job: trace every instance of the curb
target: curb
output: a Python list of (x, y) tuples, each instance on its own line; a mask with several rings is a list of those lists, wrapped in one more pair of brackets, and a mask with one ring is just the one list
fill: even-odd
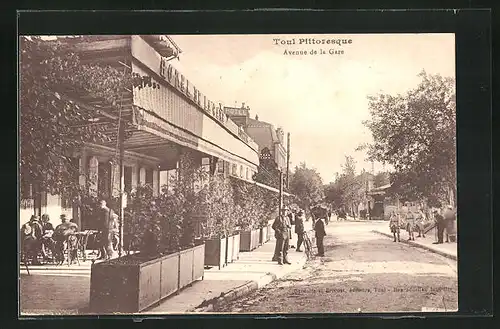
[[(219, 297), (215, 297), (211, 299), (206, 300), (199, 305), (185, 312), (194, 312), (198, 313), (205, 312), (211, 312), (217, 306), (225, 304), (247, 295), (280, 278), (276, 274), (269, 272), (264, 275), (257, 281), (252, 280), (242, 285), (231, 290), (226, 292), (222, 292)], [(307, 259), (304, 255), (297, 263), (297, 269), (303, 267)], [(292, 272), (296, 270), (292, 270)]]
[[(457, 256), (438, 250), (432, 248), (427, 246), (416, 243), (412, 241), (404, 240), (400, 240), (400, 242), (429, 251), (440, 255), (447, 258), (457, 261)], [(381, 232), (374, 230), (370, 231), (387, 237), (393, 238), (393, 236), (389, 234)]]

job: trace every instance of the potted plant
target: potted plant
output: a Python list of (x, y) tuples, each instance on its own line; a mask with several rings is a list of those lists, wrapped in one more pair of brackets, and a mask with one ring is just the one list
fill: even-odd
[(142, 311), (200, 278), (204, 276), (204, 253), (205, 247), (202, 241), (195, 241), (193, 220), (192, 216), (195, 211), (197, 193), (191, 187), (189, 172), (179, 179), (174, 191), (163, 190), (160, 195), (155, 197), (150, 186), (140, 186), (131, 194), (124, 220), (124, 231), (127, 243), (124, 247), (128, 250), (125, 256), (93, 264), (91, 270), (90, 309), (91, 313), (133, 313)]
[(233, 260), (233, 244), (232, 238), (234, 230), (234, 205), (232, 187), (224, 177), (220, 176), (214, 176), (211, 180), (208, 186), (204, 188), (202, 192), (203, 198), (202, 203), (204, 211), (205, 217), (203, 232), (206, 250), (205, 255), (205, 265), (210, 266), (217, 266), (219, 269), (227, 265), (227, 263)]

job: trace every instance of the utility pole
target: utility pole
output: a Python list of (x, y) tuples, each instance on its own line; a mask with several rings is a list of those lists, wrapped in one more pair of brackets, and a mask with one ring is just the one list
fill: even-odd
[(287, 155), (286, 178), (286, 182), (287, 190), (289, 190), (289, 174), (290, 156), (290, 134), (288, 131), (287, 136)]
[(122, 256), (123, 246), (123, 238), (124, 234), (123, 230), (124, 224), (124, 207), (123, 209), (124, 203), (123, 197), (124, 191), (124, 179), (123, 181), (124, 173), (124, 168), (123, 164), (124, 154), (124, 138), (125, 140), (124, 124), (122, 120), (119, 124), (119, 137), (118, 135), (119, 141), (119, 179), (120, 177), (119, 186), (119, 248), (118, 252), (120, 257)]
[(279, 214), (281, 214), (281, 211), (283, 207), (283, 173), (280, 169), (279, 181), (280, 179), (279, 190)]

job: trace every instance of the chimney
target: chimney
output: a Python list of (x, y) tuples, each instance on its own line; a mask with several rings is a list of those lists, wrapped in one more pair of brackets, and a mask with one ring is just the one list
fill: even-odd
[(245, 107), (245, 103), (243, 101), (241, 108), (244, 109)]
[(257, 120), (258, 122), (259, 118), (258, 115), (255, 115), (255, 120)]

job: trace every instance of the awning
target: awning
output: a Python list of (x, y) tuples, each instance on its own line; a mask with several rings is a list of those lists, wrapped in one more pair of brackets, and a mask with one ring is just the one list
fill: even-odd
[[(257, 182), (238, 177), (239, 176), (232, 176), (232, 175), (228, 177), (230, 177), (234, 179), (237, 179), (246, 182), (246, 183), (255, 185), (273, 192), (278, 193), (279, 193), (279, 190), (275, 188), (262, 183)], [(282, 192), (284, 196), (288, 196), (291, 197), (295, 195), (282, 191), (284, 192)]]

